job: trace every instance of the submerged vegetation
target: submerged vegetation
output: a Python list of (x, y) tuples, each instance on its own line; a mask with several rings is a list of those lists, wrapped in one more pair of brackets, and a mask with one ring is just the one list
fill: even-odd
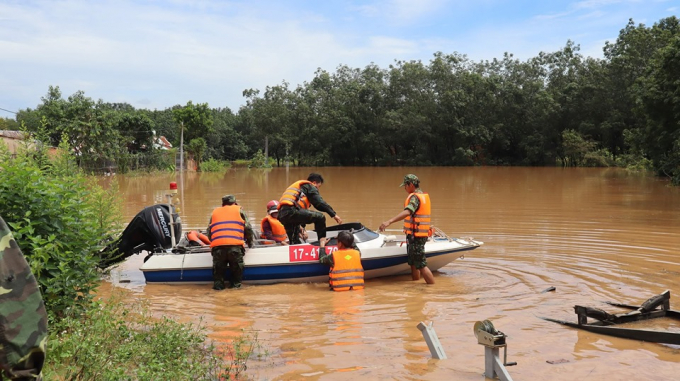
[(201, 172), (214, 172), (223, 173), (232, 165), (228, 162), (214, 159), (211, 158), (201, 163), (199, 167)]

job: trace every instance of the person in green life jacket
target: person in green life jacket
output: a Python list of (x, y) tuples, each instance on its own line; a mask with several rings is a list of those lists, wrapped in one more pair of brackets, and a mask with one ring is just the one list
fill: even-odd
[(379, 230), (381, 233), (391, 224), (398, 221), (404, 220), (403, 228), (407, 238), (407, 261), (411, 268), (413, 280), (419, 280), (421, 274), (427, 284), (435, 284), (433, 275), (427, 266), (427, 262), (425, 254), (425, 245), (430, 234), (431, 206), (429, 195), (420, 189), (420, 182), (417, 176), (413, 174), (407, 174), (404, 178), (401, 186), (409, 194), (405, 201), (404, 209), (398, 214), (380, 225)]
[(47, 314), (37, 282), (30, 268), (4, 220), (0, 216), (0, 379), (21, 380), (40, 380), (42, 368), (45, 360), (47, 336)]
[(319, 262), (330, 266), (329, 279), (330, 290), (337, 291), (359, 290), (364, 288), (364, 271), (361, 262), (361, 255), (359, 249), (354, 244), (354, 238), (352, 234), (346, 231), (341, 231), (337, 237), (337, 249), (329, 254), (325, 246), (328, 242), (330, 238), (320, 238), (319, 242), (320, 248), (320, 255)]
[(207, 235), (211, 242), (211, 252), (213, 259), (213, 290), (225, 290), (224, 276), (228, 265), (230, 272), (230, 288), (241, 288), (242, 277), (243, 273), (245, 249), (244, 244), (253, 247), (254, 234), (246, 214), (237, 203), (233, 194), (222, 197), (222, 207), (216, 208), (212, 213), (207, 231)]

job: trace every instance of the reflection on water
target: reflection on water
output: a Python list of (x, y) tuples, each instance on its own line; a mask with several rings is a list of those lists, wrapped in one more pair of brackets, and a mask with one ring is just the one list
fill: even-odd
[[(372, 229), (401, 210), (406, 194), (399, 186), (404, 174), (413, 172), (420, 177), (423, 190), (431, 194), (434, 225), (453, 236), (478, 238), (486, 244), (435, 273), (436, 284), (429, 287), (406, 276), (369, 280), (364, 291), (333, 293), (324, 284), (289, 284), (245, 287), (240, 290), (215, 292), (207, 285), (145, 285), (140, 271), (141, 256), (134, 256), (112, 274), (113, 284), (128, 289), (132, 296), (148, 300), (154, 312), (197, 322), (202, 316), (214, 339), (227, 340), (245, 329), (254, 330), (272, 354), (268, 361), (250, 360), (248, 372), (257, 379), (305, 380), (387, 379), (436, 380), (442, 379), (479, 380), (484, 368), (484, 350), (476, 341), (471, 328), (477, 320), (489, 319), (508, 336), (508, 360), (519, 364), (508, 369), (515, 379), (558, 380), (589, 379), (628, 380), (674, 379), (680, 366), (680, 350), (669, 346), (626, 340), (582, 332), (538, 319), (542, 316), (575, 321), (574, 304), (604, 308), (602, 299), (636, 304), (667, 289), (679, 296), (680, 190), (660, 180), (613, 169), (510, 168), (314, 168), (277, 168), (267, 171), (240, 169), (217, 175), (188, 173), (181, 178), (171, 175), (140, 178), (117, 177), (125, 197), (125, 222), (165, 191), (172, 180), (183, 187), (181, 213), (185, 228), (205, 228), (210, 213), (224, 194), (234, 193), (254, 223), (259, 224), (269, 200), (278, 198), (287, 185), (317, 170), (326, 180), (320, 192), (346, 222), (359, 221)], [(432, 321), (448, 360), (433, 360), (417, 326), (420, 321)], [(100, 294), (108, 294), (112, 283), (104, 282)], [(556, 291), (541, 293), (552, 285)]]

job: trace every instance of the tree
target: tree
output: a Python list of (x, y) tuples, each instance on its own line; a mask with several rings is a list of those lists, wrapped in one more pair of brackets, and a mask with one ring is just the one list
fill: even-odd
[(191, 140), (187, 146), (187, 151), (193, 156), (197, 166), (199, 169), (202, 159), (202, 158), (207, 146), (205, 139), (201, 138), (196, 138)]
[(680, 35), (680, 29), (675, 29), (679, 32), (674, 39), (664, 48), (659, 50), (652, 60), (647, 76), (642, 81), (642, 89), (640, 97), (647, 115), (647, 123), (645, 131), (645, 144), (648, 155), (652, 158), (655, 168), (664, 175), (672, 178), (674, 184), (680, 184)]
[(178, 107), (173, 109), (173, 119), (182, 126), (181, 129), (185, 134), (184, 139), (188, 141), (197, 138), (206, 136), (208, 133), (212, 132), (213, 120), (211, 111), (207, 103), (199, 104), (194, 105), (190, 100), (185, 107)]
[(127, 148), (128, 152), (135, 153), (142, 151), (142, 150), (149, 151), (153, 149), (154, 123), (149, 117), (142, 113), (136, 113), (125, 113), (120, 116), (115, 127), (117, 128), (121, 135), (122, 142)]
[(0, 130), (19, 130), (20, 125), (19, 124), (16, 120), (8, 118), (0, 118)]
[[(183, 143), (185, 138), (190, 141), (193, 139), (205, 136), (212, 131), (213, 120), (207, 103), (194, 105), (190, 100), (186, 106), (173, 109), (173, 118), (180, 126), (180, 160), (183, 166), (184, 162), (183, 151)], [(184, 136), (186, 132), (186, 137)]]

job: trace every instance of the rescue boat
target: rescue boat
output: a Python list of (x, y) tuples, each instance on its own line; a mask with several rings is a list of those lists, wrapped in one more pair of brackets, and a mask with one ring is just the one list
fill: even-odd
[[(165, 205), (155, 205), (140, 212), (144, 221), (138, 221), (137, 227), (124, 232), (117, 251), (123, 257), (144, 252), (148, 254), (140, 268), (147, 283), (212, 283), (212, 258), (209, 247), (197, 244), (194, 237), (187, 238), (187, 233), (181, 234), (181, 224), (173, 209), (173, 219), (169, 219), (169, 207)], [(309, 231), (309, 238), (306, 243), (295, 245), (274, 245), (264, 240), (256, 240), (254, 248), (247, 248), (244, 262), (243, 283), (256, 284), (316, 282), (328, 282), (329, 267), (319, 263), (319, 244), (314, 231)], [(405, 236), (387, 235), (373, 231), (358, 222), (329, 226), (326, 234), (331, 240), (326, 246), (332, 250), (336, 248), (336, 235), (342, 231), (353, 233), (356, 245), (360, 251), (366, 279), (411, 273), (408, 263)], [(470, 238), (452, 238), (435, 228), (435, 234), (427, 240), (425, 248), (429, 270), (435, 271), (463, 256), (464, 252), (479, 248), (483, 243)], [(172, 230), (164, 222), (174, 220)], [(173, 234), (178, 244), (172, 245)], [(143, 239), (145, 235), (150, 239)]]

